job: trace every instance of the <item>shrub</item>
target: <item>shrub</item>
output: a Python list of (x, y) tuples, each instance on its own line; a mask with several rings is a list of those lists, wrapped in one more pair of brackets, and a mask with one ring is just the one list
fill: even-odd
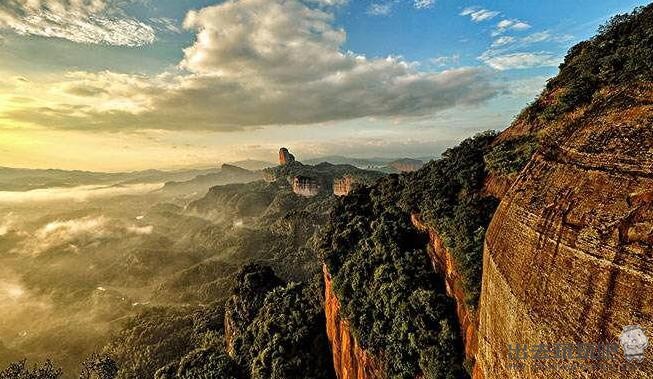
[(626, 85), (637, 82), (653, 80), (653, 5), (636, 8), (632, 13), (617, 15), (600, 27), (596, 36), (589, 40), (580, 43), (571, 48), (560, 67), (560, 73), (547, 83), (547, 93), (559, 89), (563, 90), (563, 94), (554, 101), (546, 102), (542, 97), (537, 101), (543, 112), (532, 112), (541, 116), (543, 121), (549, 121), (590, 102), (597, 91), (606, 86)]
[(32, 368), (28, 367), (25, 359), (21, 361), (12, 363), (5, 370), (0, 372), (0, 379), (59, 379), (63, 373), (61, 369), (54, 366), (54, 364), (49, 360), (41, 364), (34, 364)]
[(508, 140), (493, 147), (484, 157), (487, 168), (490, 172), (494, 172), (505, 175), (517, 173), (522, 170), (524, 166), (528, 163), (538, 147), (538, 142), (535, 136), (529, 135)]

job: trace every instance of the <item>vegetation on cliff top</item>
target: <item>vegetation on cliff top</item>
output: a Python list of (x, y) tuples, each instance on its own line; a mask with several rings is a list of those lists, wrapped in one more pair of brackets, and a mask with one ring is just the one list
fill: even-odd
[[(383, 178), (370, 188), (357, 190), (341, 201), (332, 214), (324, 232), (321, 251), (332, 278), (334, 289), (341, 303), (343, 316), (350, 321), (357, 338), (362, 346), (385, 357), (386, 370), (391, 378), (412, 378), (421, 372), (428, 378), (455, 377), (463, 374), (460, 343), (452, 300), (445, 295), (441, 279), (434, 273), (425, 250), (427, 245), (425, 237), (416, 231), (410, 220), (411, 213), (419, 213), (428, 226), (435, 229), (453, 255), (463, 276), (468, 305), (476, 306), (480, 294), (483, 242), (486, 228), (498, 204), (498, 200), (481, 194), (486, 173), (485, 157), (491, 150), (496, 133), (488, 132), (464, 141), (460, 145), (445, 152), (442, 159), (431, 162), (416, 172)], [(502, 152), (509, 156), (516, 153)]]
[(334, 377), (331, 355), (325, 331), (325, 322), (321, 281), (303, 284), (293, 283), (275, 289), (268, 294), (257, 315), (242, 334), (234, 341), (237, 361), (249, 374), (250, 379), (284, 379), (288, 378), (329, 379)]
[(455, 312), (452, 300), (445, 295), (440, 281), (432, 269), (425, 250), (426, 242), (425, 236), (419, 234), (412, 225), (408, 214), (398, 206), (403, 179), (395, 174), (379, 181), (373, 188), (360, 189), (346, 197), (333, 213), (331, 221), (328, 225), (322, 247), (325, 261), (333, 280), (334, 290), (340, 299), (342, 316), (350, 322), (355, 336), (362, 346), (378, 356), (388, 357), (383, 361), (385, 372), (392, 378), (414, 378), (417, 373), (424, 373), (428, 378), (445, 377), (456, 377), (464, 373), (459, 337), (454, 317)]
[(485, 163), (486, 167), (489, 172), (501, 175), (512, 175), (520, 172), (530, 160), (537, 149), (539, 145), (536, 136), (532, 135), (521, 136), (507, 140), (495, 145), (485, 156)]
[[(53, 362), (49, 360), (29, 366), (26, 360), (11, 363), (7, 368), (0, 372), (0, 379), (59, 379), (63, 374), (63, 370), (55, 366)], [(81, 365), (80, 379), (113, 379), (117, 377), (118, 369), (116, 362), (110, 356), (95, 354), (91, 354)]]
[(564, 114), (590, 102), (594, 96), (601, 88), (649, 81), (653, 81), (653, 4), (647, 6), (636, 8), (632, 13), (617, 15), (600, 27), (597, 35), (572, 47), (561, 65), (559, 74), (549, 81), (543, 95), (523, 112), (529, 122), (538, 120), (546, 122), (555, 119)]
[(354, 178), (360, 183), (370, 185), (385, 174), (377, 171), (365, 170), (358, 168), (348, 164), (340, 164), (336, 165), (326, 162), (322, 162), (316, 165), (305, 165), (297, 161), (281, 166), (267, 168), (264, 172), (271, 178), (278, 180), (287, 180), (297, 176), (302, 176), (317, 179), (323, 186), (330, 187), (334, 180), (347, 175)]
[(487, 227), (498, 204), (497, 199), (481, 194), (487, 172), (486, 157), (496, 153), (503, 145), (493, 148), (491, 144), (497, 134), (493, 132), (486, 132), (464, 141), (459, 145), (443, 153), (442, 159), (431, 162), (422, 169), (408, 175), (403, 179), (406, 183), (401, 202), (403, 209), (411, 213), (415, 212), (420, 213), (424, 221), (436, 230), (455, 259), (462, 276), (468, 305), (475, 307), (478, 302), (481, 287), (483, 243)]
[[(311, 282), (284, 284), (269, 267), (257, 265), (248, 265), (240, 271), (234, 291), (234, 295), (227, 305), (226, 319), (230, 353), (233, 353), (233, 363), (238, 369), (241, 378), (262, 379), (308, 378), (321, 379), (333, 378), (333, 368), (325, 330), (321, 276), (317, 276)], [(228, 370), (234, 370), (231, 364)]]

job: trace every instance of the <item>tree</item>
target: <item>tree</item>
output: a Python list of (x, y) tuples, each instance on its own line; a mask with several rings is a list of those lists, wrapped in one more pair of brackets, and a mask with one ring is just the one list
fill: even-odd
[(26, 360), (12, 363), (4, 371), (0, 372), (0, 379), (59, 379), (63, 373), (61, 369), (54, 366), (52, 362), (48, 360), (41, 364), (36, 364), (30, 369), (27, 365)]
[(106, 355), (93, 354), (82, 363), (82, 367), (80, 375), (80, 379), (112, 379), (116, 378), (118, 371), (118, 365), (112, 358)]

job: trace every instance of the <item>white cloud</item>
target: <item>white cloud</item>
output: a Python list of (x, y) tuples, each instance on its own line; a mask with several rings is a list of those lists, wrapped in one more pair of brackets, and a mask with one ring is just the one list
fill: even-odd
[(349, 0), (307, 0), (309, 1), (316, 4), (321, 6), (334, 7), (340, 6), (345, 4), (349, 2)]
[[(530, 50), (534, 44), (549, 42), (564, 43), (574, 38), (569, 35), (557, 35), (547, 31), (543, 31), (530, 34), (523, 37), (517, 37), (505, 35), (497, 37), (488, 50), (478, 58), (495, 69), (504, 70), (508, 69), (540, 67), (551, 67), (558, 66), (563, 58), (548, 51), (541, 51), (533, 52), (524, 50)], [(507, 23), (501, 26), (509, 25)]]
[(151, 18), (148, 20), (154, 24), (158, 30), (165, 31), (178, 34), (182, 32), (179, 25), (177, 21), (170, 18), (162, 17), (157, 18)]
[[(367, 14), (374, 16), (386, 16), (392, 13), (393, 9), (396, 4), (401, 2), (403, 0), (387, 0), (383, 1), (376, 1), (371, 3), (367, 9)], [(419, 10), (431, 8), (435, 4), (436, 0), (412, 0), (412, 4), (414, 8)]]
[(132, 234), (139, 235), (149, 235), (153, 233), (154, 228), (152, 225), (140, 227), (141, 226), (132, 225), (127, 227), (127, 231)]
[(414, 7), (418, 9), (422, 9), (432, 7), (435, 3), (437, 1), (433, 0), (414, 0)]
[[(422, 116), (459, 105), (477, 104), (492, 97), (497, 93), (485, 71), (478, 68), (464, 68), (439, 72), (418, 71), (417, 65), (398, 57), (370, 58), (342, 50), (346, 37), (345, 31), (333, 25), (334, 15), (330, 8), (310, 6), (300, 0), (241, 0), (236, 2), (228, 2), (189, 12), (184, 22), (184, 27), (197, 32), (197, 41), (185, 50), (180, 66), (186, 73), (146, 77), (104, 73), (97, 74), (81, 73), (54, 88), (66, 88), (67, 102), (38, 109), (25, 109), (7, 114), (12, 119), (52, 127), (86, 129), (196, 129), (225, 131), (265, 125), (308, 124), (368, 117)], [(71, 93), (78, 94), (73, 100)]]
[(566, 34), (557, 35), (545, 30), (541, 32), (536, 32), (521, 38), (517, 38), (513, 36), (500, 36), (492, 43), (492, 47), (499, 47), (511, 44), (514, 45), (524, 46), (544, 42), (556, 42), (560, 43), (567, 42), (573, 39), (573, 36)]
[(544, 89), (547, 81), (550, 78), (546, 76), (536, 76), (523, 79), (512, 80), (507, 88), (508, 88), (508, 95), (515, 98), (522, 99), (532, 99), (539, 95)]
[(497, 47), (506, 45), (514, 42), (515, 40), (515, 38), (511, 36), (502, 36), (498, 38), (492, 43), (492, 47)]
[(51, 221), (34, 232), (31, 238), (25, 240), (17, 250), (24, 254), (33, 255), (38, 255), (54, 249), (78, 254), (80, 247), (88, 246), (103, 240), (117, 238), (139, 237), (152, 234), (154, 226), (140, 226), (109, 218), (101, 216), (91, 216), (75, 219)]
[(526, 22), (515, 19), (503, 19), (496, 25), (496, 29), (493, 33), (494, 36), (499, 35), (509, 30), (519, 31), (523, 31), (531, 28), (531, 25)]
[(573, 39), (573, 36), (566, 34), (554, 34), (547, 30), (544, 31), (533, 33), (529, 35), (522, 38), (521, 41), (526, 44), (531, 44), (535, 43), (552, 41), (555, 42), (567, 42)]
[(384, 15), (389, 15), (392, 9), (392, 4), (390, 3), (383, 3), (385, 4), (377, 3), (371, 3), (367, 11), (368, 14), (377, 16)]
[(547, 52), (523, 52), (500, 54), (490, 52), (486, 52), (478, 58), (494, 69), (502, 71), (512, 69), (521, 69), (539, 67), (554, 67), (559, 65), (562, 61), (562, 57), (556, 56)]
[(454, 54), (450, 56), (441, 56), (432, 58), (428, 61), (431, 63), (436, 65), (442, 67), (450, 65), (456, 65), (460, 63), (460, 55), (458, 54)]
[(127, 16), (110, 0), (3, 0), (0, 4), (0, 29), (9, 29), (21, 35), (32, 35), (65, 39), (78, 43), (115, 45), (120, 46), (140, 46), (152, 43), (155, 39), (155, 31), (151, 26), (131, 17)]
[(531, 27), (528, 23), (520, 21), (516, 21), (511, 27), (511, 29), (518, 30), (525, 30), (531, 28)]
[(11, 213), (5, 215), (0, 222), (0, 237), (1, 237), (7, 234), (13, 230), (14, 230), (16, 222), (15, 216), (10, 212)]
[(92, 185), (67, 188), (52, 188), (27, 191), (0, 191), (0, 204), (15, 204), (40, 202), (63, 201), (84, 201), (92, 199), (106, 198), (115, 196), (144, 194), (161, 188), (163, 184), (133, 184), (135, 185), (111, 186), (104, 186)]
[(477, 7), (468, 7), (463, 10), (460, 14), (462, 16), (469, 16), (473, 22), (480, 22), (492, 19), (501, 13), (497, 11), (493, 11)]

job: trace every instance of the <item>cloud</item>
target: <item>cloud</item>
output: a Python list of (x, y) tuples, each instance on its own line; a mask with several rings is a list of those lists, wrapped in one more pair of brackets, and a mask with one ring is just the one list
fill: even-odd
[(477, 7), (469, 7), (464, 9), (460, 14), (462, 16), (469, 16), (473, 22), (480, 22), (492, 19), (501, 13), (497, 11), (493, 11)]
[(414, 7), (418, 9), (430, 8), (431, 7), (435, 4), (435, 0), (414, 0)]
[(56, 188), (42, 189), (27, 191), (0, 191), (0, 204), (42, 203), (42, 202), (65, 201), (83, 201), (125, 195), (134, 195), (148, 193), (161, 188), (163, 184), (133, 184), (135, 185), (107, 186), (92, 185), (67, 188)]
[(492, 47), (498, 47), (513, 44), (521, 46), (525, 46), (538, 43), (547, 42), (555, 42), (562, 43), (567, 42), (573, 39), (573, 36), (566, 34), (557, 35), (545, 30), (541, 32), (536, 32), (521, 38), (517, 38), (513, 36), (500, 36), (493, 42)]
[(114, 238), (127, 238), (131, 236), (137, 237), (152, 234), (154, 226), (138, 226), (114, 219), (110, 219), (104, 216), (90, 216), (76, 219), (51, 221), (34, 232), (31, 238), (28, 239), (16, 250), (29, 255), (39, 255), (51, 250), (55, 249), (72, 253), (78, 253), (81, 247), (88, 246), (103, 240)]
[(0, 221), (0, 237), (7, 235), (9, 233), (15, 229), (16, 223), (16, 219), (14, 215), (11, 212), (7, 214)]
[(548, 52), (520, 52), (514, 53), (498, 54), (488, 51), (481, 55), (479, 59), (494, 69), (502, 71), (512, 69), (522, 69), (540, 67), (556, 67), (562, 62), (563, 58)]
[(348, 3), (350, 1), (348, 0), (308, 0), (308, 1), (316, 4), (322, 6), (331, 7), (335, 7), (343, 5)]
[(570, 41), (574, 38), (572, 35), (566, 34), (554, 34), (547, 30), (544, 31), (533, 33), (525, 37), (521, 38), (521, 42), (526, 44), (530, 44), (542, 42), (547, 42), (552, 41), (561, 43)]
[(478, 68), (463, 68), (438, 72), (419, 71), (416, 65), (399, 57), (369, 58), (341, 49), (347, 37), (345, 31), (333, 25), (334, 15), (329, 7), (313, 6), (298, 0), (243, 0), (236, 2), (228, 2), (189, 12), (183, 26), (198, 33), (195, 43), (186, 49), (179, 67), (186, 72), (164, 74), (154, 77), (137, 76), (112, 73), (77, 73), (62, 83), (55, 84), (54, 89), (64, 92), (66, 101), (52, 101), (41, 109), (26, 108), (5, 112), (4, 117), (51, 128), (96, 129), (183, 129), (229, 131), (266, 125), (310, 124), (367, 117), (422, 116), (460, 105), (474, 105), (491, 98), (497, 94), (486, 71)]
[(557, 66), (562, 62), (563, 58), (553, 53), (546, 51), (524, 51), (532, 49), (532, 45), (548, 42), (564, 43), (574, 38), (572, 36), (565, 34), (560, 35), (554, 34), (549, 31), (543, 31), (530, 34), (523, 37), (517, 37), (504, 35), (495, 39), (488, 50), (481, 55), (479, 59), (494, 68), (499, 70), (516, 69), (539, 67), (552, 67)]
[(384, 15), (389, 15), (392, 9), (392, 4), (390, 3), (380, 4), (382, 3), (371, 3), (367, 11), (368, 14), (377, 16)]
[(429, 62), (437, 66), (444, 67), (444, 66), (453, 65), (458, 65), (460, 62), (460, 55), (458, 54), (454, 54), (450, 56), (443, 56), (435, 57), (430, 59)]
[(139, 235), (149, 235), (153, 233), (154, 228), (152, 225), (140, 227), (138, 226), (133, 225), (128, 227), (127, 226), (127, 231), (132, 234)]
[(508, 95), (515, 98), (520, 99), (533, 99), (539, 95), (544, 89), (547, 81), (551, 77), (545, 76), (535, 76), (531, 77), (522, 79), (512, 80), (508, 88)]
[(494, 47), (498, 47), (506, 45), (514, 42), (515, 40), (515, 38), (511, 36), (501, 36), (494, 41), (491, 46)]
[(523, 31), (531, 28), (531, 25), (526, 22), (515, 19), (505, 19), (500, 21), (497, 25), (493, 35), (499, 35), (509, 30), (519, 31)]
[(140, 46), (150, 44), (155, 41), (155, 32), (153, 27), (134, 18), (127, 16), (118, 8), (113, 0), (90, 0), (86, 1), (76, 0), (5, 0), (0, 3), (0, 28), (12, 30), (21, 35), (31, 35), (66, 39), (78, 43), (115, 45), (120, 46)]
[(150, 18), (149, 21), (159, 30), (177, 34), (182, 33), (182, 31), (177, 21), (169, 18), (161, 17), (159, 18)]
[[(401, 0), (387, 0), (382, 2), (374, 2), (369, 5), (367, 9), (366, 13), (373, 16), (386, 16), (392, 13), (392, 11), (395, 5), (396, 4), (401, 2)], [(413, 8), (420, 10), (425, 9), (431, 8), (435, 4), (435, 0), (413, 0), (412, 2)]]

